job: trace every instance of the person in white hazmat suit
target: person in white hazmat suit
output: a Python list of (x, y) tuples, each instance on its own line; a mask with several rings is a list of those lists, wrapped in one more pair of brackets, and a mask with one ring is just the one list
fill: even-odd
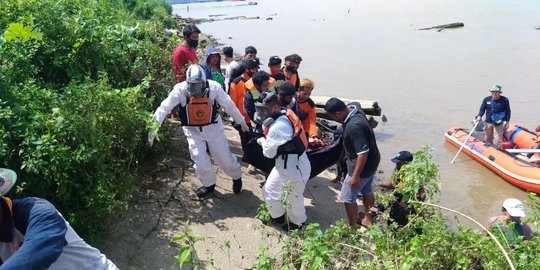
[[(256, 141), (262, 146), (264, 156), (275, 159), (275, 166), (270, 173), (263, 187), (263, 196), (271, 217), (271, 223), (282, 224), (285, 231), (296, 230), (303, 226), (307, 218), (304, 203), (303, 193), (311, 171), (310, 163), (306, 154), (307, 140), (300, 120), (292, 110), (282, 110), (276, 94), (269, 92), (264, 94), (263, 101), (256, 103), (259, 119), (264, 119), (263, 126), (265, 137), (260, 138)], [(283, 200), (288, 200), (286, 205)], [(286, 209), (287, 204), (291, 207)], [(295, 87), (289, 83), (291, 87)]]
[[(207, 146), (211, 156), (224, 173), (233, 178), (233, 192), (238, 193), (242, 190), (241, 167), (235, 156), (231, 153), (229, 144), (226, 138), (221, 117), (217, 111), (219, 104), (240, 126), (243, 133), (249, 130), (243, 116), (223, 89), (219, 83), (207, 79), (203, 70), (199, 65), (195, 64), (189, 66), (186, 72), (186, 81), (176, 84), (168, 96), (154, 112), (154, 117), (161, 126), (168, 112), (177, 105), (180, 121), (189, 146), (190, 155), (194, 163), (197, 178), (202, 182), (203, 186), (196, 190), (196, 195), (201, 199), (206, 197), (214, 191), (217, 176), (212, 166), (209, 154), (207, 152)], [(150, 147), (157, 135), (157, 129), (149, 132), (148, 138)]]

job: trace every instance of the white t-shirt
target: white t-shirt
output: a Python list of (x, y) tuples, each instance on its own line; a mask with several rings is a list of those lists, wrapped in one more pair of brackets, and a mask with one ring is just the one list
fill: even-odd
[(230, 77), (232, 72), (239, 64), (237, 61), (233, 60), (227, 65), (227, 66), (225, 70), (225, 82), (224, 80), (225, 85), (225, 89), (226, 93), (229, 93), (229, 89)]

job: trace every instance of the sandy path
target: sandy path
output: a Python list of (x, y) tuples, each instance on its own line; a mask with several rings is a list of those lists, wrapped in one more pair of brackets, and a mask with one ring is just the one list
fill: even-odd
[[(196, 243), (197, 253), (207, 269), (243, 269), (251, 266), (261, 245), (270, 245), (270, 253), (278, 255), (281, 245), (281, 238), (287, 237), (281, 230), (263, 225), (255, 216), (257, 208), (263, 202), (259, 183), (265, 179), (262, 175), (247, 174), (247, 165), (242, 163), (244, 190), (239, 194), (232, 193), (232, 181), (216, 167), (219, 177), (214, 196), (204, 201), (197, 201), (194, 191), (201, 184), (195, 177), (188, 151), (187, 143), (180, 127), (175, 128), (170, 149), (160, 157), (160, 161), (144, 178), (138, 191), (136, 191), (126, 211), (120, 213), (102, 243), (97, 245), (120, 269), (179, 269), (174, 257), (178, 252), (178, 246), (170, 243), (171, 236), (184, 229), (189, 219), (191, 229), (195, 235), (204, 236), (206, 240)], [(326, 171), (309, 181), (304, 195), (308, 218), (308, 222), (318, 222), (325, 229), (338, 219), (346, 217), (341, 205), (337, 201), (338, 187), (328, 181), (335, 176)], [(241, 157), (241, 149), (237, 132), (229, 126), (225, 128), (233, 153)], [(225, 247), (228, 241), (230, 248)]]

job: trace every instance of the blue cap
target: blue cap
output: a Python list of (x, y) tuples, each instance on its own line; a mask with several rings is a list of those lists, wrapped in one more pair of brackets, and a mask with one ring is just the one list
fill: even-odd
[(409, 162), (413, 161), (413, 155), (408, 151), (401, 151), (397, 153), (395, 157), (390, 160), (394, 163), (405, 162)]

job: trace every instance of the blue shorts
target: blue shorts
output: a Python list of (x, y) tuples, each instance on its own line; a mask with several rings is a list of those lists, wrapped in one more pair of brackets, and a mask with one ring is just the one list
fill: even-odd
[(351, 176), (347, 175), (344, 181), (343, 180), (340, 196), (341, 202), (352, 204), (356, 204), (357, 197), (361, 194), (364, 196), (373, 194), (373, 187), (372, 189), (374, 179), (374, 175), (366, 178), (360, 178), (360, 183), (357, 187), (353, 189), (350, 184)]

